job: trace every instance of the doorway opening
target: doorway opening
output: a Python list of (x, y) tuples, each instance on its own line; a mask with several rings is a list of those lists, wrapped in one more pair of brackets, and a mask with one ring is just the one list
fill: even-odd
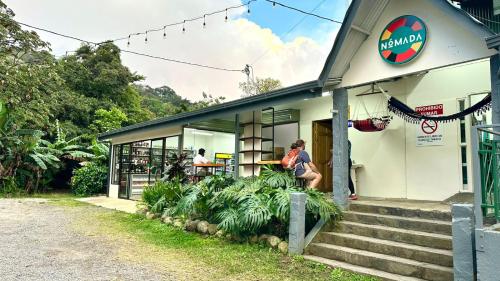
[(332, 154), (333, 140), (332, 119), (327, 119), (325, 120), (313, 121), (313, 128), (312, 132), (313, 134), (312, 153), (313, 161), (316, 166), (323, 177), (318, 189), (323, 192), (332, 192), (333, 188), (333, 177), (332, 168), (327, 164), (331, 158)]

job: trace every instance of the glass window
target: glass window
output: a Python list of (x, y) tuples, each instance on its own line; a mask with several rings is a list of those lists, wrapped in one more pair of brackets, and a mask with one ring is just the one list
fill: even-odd
[(113, 153), (112, 164), (112, 171), (111, 184), (118, 184), (119, 171), (120, 165), (120, 150), (121, 146), (119, 145), (114, 145), (112, 148)]
[(145, 186), (149, 185), (149, 175), (151, 155), (150, 154), (151, 150), (150, 149), (151, 141), (144, 141), (136, 142), (132, 143), (131, 147), (130, 166), (130, 199), (140, 199), (143, 190)]
[(179, 154), (179, 139), (178, 135), (173, 137), (169, 137), (165, 139), (164, 160), (164, 170), (162, 171), (167, 171), (171, 162), (175, 160), (177, 155)]
[(151, 164), (150, 175), (149, 179), (151, 185), (162, 178), (162, 174), (163, 170), (162, 163), (164, 155), (163, 156), (164, 150), (163, 146), (164, 144), (164, 139), (156, 139), (158, 140), (153, 140), (151, 143)]

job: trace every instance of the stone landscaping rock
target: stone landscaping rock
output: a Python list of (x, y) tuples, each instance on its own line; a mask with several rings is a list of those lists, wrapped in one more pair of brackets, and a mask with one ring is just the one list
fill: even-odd
[(266, 242), (269, 236), (268, 234), (263, 234), (259, 236), (258, 239), (259, 242)]
[(220, 237), (220, 238), (224, 236), (224, 234), (225, 234), (223, 230), (218, 230), (215, 234), (216, 237)]
[(282, 241), (282, 242), (278, 244), (278, 250), (283, 253), (286, 254), (288, 251), (288, 243), (284, 241)]
[(208, 227), (209, 223), (206, 221), (202, 221), (197, 224), (197, 230), (199, 233), (206, 234), (208, 231)]
[(259, 242), (259, 237), (256, 235), (252, 236), (251, 236), (248, 241), (250, 242), (248, 243), (255, 244)]
[(280, 243), (281, 243), (281, 239), (279, 237), (275, 236), (269, 236), (267, 239), (267, 245), (273, 248), (277, 248)]
[(212, 235), (216, 234), (218, 226), (217, 224), (209, 224), (208, 227), (208, 234)]
[(157, 218), (157, 214), (149, 212), (146, 213), (146, 218), (151, 220)]
[(183, 224), (182, 220), (178, 219), (175, 219), (173, 223), (174, 226), (179, 228), (183, 228), (184, 226), (184, 222)]
[(164, 217), (162, 220), (165, 224), (170, 225), (172, 225), (174, 221), (174, 219), (172, 217), (168, 216)]
[(145, 215), (148, 211), (148, 210), (144, 208), (140, 208), (136, 210), (136, 214), (141, 215)]
[(199, 222), (199, 220), (186, 220), (186, 221), (184, 226), (185, 230), (193, 232), (197, 230), (197, 226)]

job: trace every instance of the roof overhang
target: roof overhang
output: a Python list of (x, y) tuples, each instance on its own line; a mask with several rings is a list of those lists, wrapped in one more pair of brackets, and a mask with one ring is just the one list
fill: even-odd
[[(345, 80), (344, 76), (350, 67), (351, 61), (357, 54), (359, 49), (368, 38), (374, 32), (374, 28), (387, 7), (391, 4), (392, 0), (353, 0), (347, 12), (336, 38), (332, 49), (326, 61), (318, 80), (325, 90), (329, 90), (335, 88)], [(436, 0), (431, 3), (438, 9), (449, 11), (461, 20), (467, 21), (470, 26), (474, 26), (484, 34), (494, 35), (486, 26), (463, 10), (454, 6), (446, 0)], [(490, 42), (496, 42), (500, 46), (500, 37), (493, 36)]]
[(322, 92), (322, 88), (317, 80), (303, 83), (254, 96), (235, 100), (194, 111), (182, 113), (167, 117), (144, 122), (103, 133), (98, 136), (98, 140), (102, 141), (133, 133), (145, 132), (149, 130), (154, 130), (163, 127), (184, 125), (209, 119), (226, 118), (230, 115), (238, 113), (260, 109), (289, 102), (321, 96)]

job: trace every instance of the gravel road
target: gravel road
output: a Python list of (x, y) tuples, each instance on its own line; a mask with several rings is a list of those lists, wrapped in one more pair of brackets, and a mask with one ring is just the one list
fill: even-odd
[(153, 265), (133, 263), (120, 258), (116, 246), (103, 240), (76, 233), (70, 226), (73, 214), (66, 209), (49, 204), (46, 199), (0, 199), (0, 277), (1, 281), (20, 280), (150, 280), (174, 280), (172, 274), (156, 269)]

